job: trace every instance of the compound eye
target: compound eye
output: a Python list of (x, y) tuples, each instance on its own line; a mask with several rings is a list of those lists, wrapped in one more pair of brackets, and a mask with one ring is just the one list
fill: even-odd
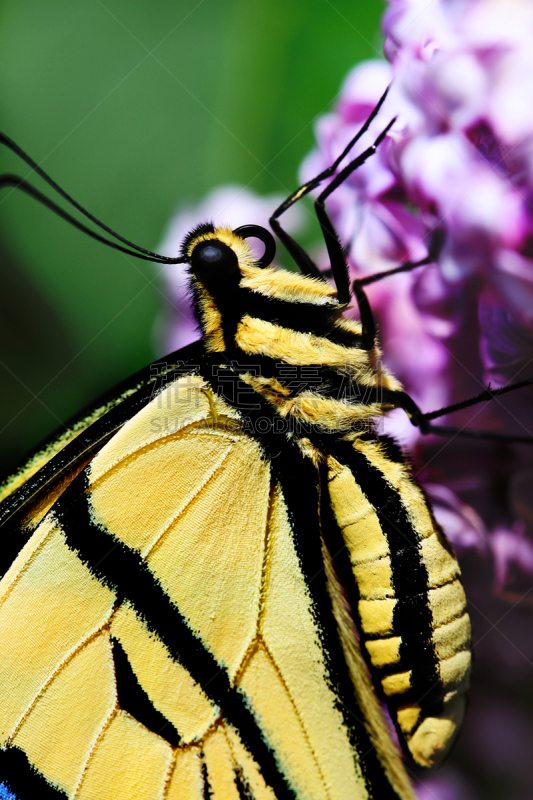
[(191, 265), (193, 272), (201, 278), (205, 280), (217, 281), (221, 279), (228, 278), (239, 271), (237, 255), (229, 246), (218, 240), (213, 239), (199, 243), (194, 249), (191, 256)]

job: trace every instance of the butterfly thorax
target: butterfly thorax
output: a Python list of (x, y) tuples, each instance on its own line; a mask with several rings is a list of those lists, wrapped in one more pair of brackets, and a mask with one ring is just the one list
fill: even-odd
[(241, 381), (268, 401), (278, 415), (329, 431), (366, 431), (374, 419), (390, 409), (386, 393), (401, 389), (399, 382), (382, 366), (378, 346), (366, 351), (361, 345), (361, 326), (359, 322), (343, 316), (348, 307), (339, 304), (334, 288), (324, 280), (305, 276), (274, 267), (259, 268), (246, 241), (229, 229), (203, 225), (189, 236), (184, 245), (184, 251), (190, 258), (196, 247), (211, 248), (210, 242), (223, 243), (223, 251), (227, 250), (227, 262), (221, 270), (215, 263), (212, 269), (196, 268), (192, 255), (191, 284), (197, 318), (208, 353), (221, 355), (221, 364), (238, 375)]

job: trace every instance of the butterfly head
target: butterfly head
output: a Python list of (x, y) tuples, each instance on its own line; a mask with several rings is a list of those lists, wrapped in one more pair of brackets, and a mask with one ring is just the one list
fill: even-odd
[[(273, 266), (274, 249), (269, 249), (272, 235), (264, 229), (252, 226), (233, 230), (204, 223), (190, 233), (183, 244), (182, 258), (190, 264), (191, 286), (198, 323), (202, 333), (206, 350), (213, 354), (223, 353), (231, 358), (232, 370), (247, 384), (270, 403), (282, 417), (290, 416), (304, 422), (334, 430), (349, 430), (376, 417), (386, 409), (382, 403), (371, 401), (375, 387), (398, 388), (399, 384), (379, 365), (379, 352), (376, 346), (369, 351), (361, 349), (361, 326), (358, 321), (343, 317), (344, 306), (338, 302), (336, 289), (324, 279), (312, 277)], [(361, 404), (359, 394), (354, 393), (355, 402), (336, 399), (348, 376), (355, 382), (361, 381), (371, 395), (369, 402)], [(260, 238), (266, 247), (261, 260), (256, 259), (247, 241), (247, 237)], [(320, 386), (298, 371), (308, 366), (312, 366), (319, 377)], [(285, 372), (297, 370), (296, 381)]]
[[(268, 230), (256, 225), (246, 225), (233, 229), (226, 227), (216, 227), (211, 223), (202, 223), (192, 230), (182, 243), (181, 260), (189, 264), (192, 286), (195, 291), (200, 288), (219, 300), (223, 301), (243, 288), (278, 299), (289, 300), (286, 292), (291, 291), (294, 295), (290, 300), (330, 305), (338, 313), (339, 305), (335, 298), (335, 291), (328, 282), (320, 278), (312, 278), (296, 272), (291, 272), (273, 265), (276, 249), (274, 237)], [(249, 238), (261, 240), (264, 248), (263, 254), (258, 258), (248, 242)]]
[[(343, 311), (336, 298), (336, 291), (326, 280), (307, 276), (274, 266), (275, 244), (272, 234), (262, 227), (251, 225), (236, 228), (216, 227), (211, 223), (203, 223), (189, 233), (182, 244), (182, 257), (189, 265), (190, 281), (197, 319), (208, 349), (214, 351), (242, 349), (241, 334), (251, 316), (286, 326), (294, 322), (295, 316), (305, 316), (311, 328), (317, 313), (329, 328)], [(258, 259), (248, 242), (251, 238), (260, 240), (265, 248), (262, 256)], [(271, 337), (265, 333), (262, 337), (264, 347)], [(277, 331), (271, 331), (272, 336), (278, 338)]]
[[(270, 265), (275, 254), (275, 242), (271, 233), (262, 227), (253, 225), (243, 226), (234, 230), (223, 227), (216, 227), (211, 223), (203, 223), (188, 234), (182, 245), (182, 256), (190, 265), (190, 270), (193, 280), (215, 295), (226, 294), (236, 288), (243, 277), (258, 269), (262, 269)], [(247, 239), (251, 237), (259, 239), (264, 243), (264, 252), (260, 259), (256, 259)]]

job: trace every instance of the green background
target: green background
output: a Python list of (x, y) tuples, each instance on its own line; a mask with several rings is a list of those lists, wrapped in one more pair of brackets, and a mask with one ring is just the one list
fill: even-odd
[[(298, 166), (313, 144), (313, 124), (317, 116), (332, 108), (344, 75), (357, 62), (381, 53), (380, 20), (383, 2), (284, 0), (174, 0), (0, 0), (0, 128), (17, 142), (75, 198), (114, 229), (143, 246), (154, 250), (175, 207), (202, 199), (211, 188), (226, 182), (240, 182), (260, 193), (288, 193), (295, 187)], [(40, 440), (97, 395), (154, 358), (152, 324), (163, 303), (156, 265), (125, 257), (89, 239), (22, 194), (5, 188), (0, 196), (1, 270), (0, 315), (0, 469), (4, 472)], [(30, 170), (2, 147), (0, 169), (29, 177)], [(36, 187), (45, 188), (40, 179), (30, 176)]]
[[(380, 18), (385, 5), (380, 0), (83, 0), (0, 0), (0, 129), (26, 149), (66, 190), (107, 224), (146, 248), (156, 248), (170, 218), (178, 207), (202, 200), (210, 189), (227, 182), (243, 184), (260, 193), (289, 193), (296, 185), (298, 167), (313, 145), (315, 119), (333, 107), (344, 76), (357, 62), (381, 54)], [(0, 195), (0, 472), (6, 472), (44, 437), (96, 396), (155, 358), (153, 324), (164, 302), (157, 266), (110, 250), (87, 238), (23, 195), (5, 189)], [(528, 713), (527, 673), (505, 696), (491, 665), (509, 663), (530, 617), (524, 606), (511, 616), (508, 605), (486, 606), (491, 579), (489, 561), (484, 562), (484, 594), (471, 596), (486, 609), (485, 621), (476, 620), (478, 640), (484, 642), (477, 665), (469, 721), (446, 775), (470, 774), (480, 790), (476, 797), (511, 798), (507, 775), (514, 771), (528, 788), (532, 781), (524, 771), (527, 755), (487, 771), (482, 750), (484, 733), (498, 724), (502, 741), (508, 738), (505, 722), (510, 701)], [(37, 187), (48, 190), (15, 156), (0, 148), (0, 169), (29, 177)], [(471, 562), (469, 585), (479, 584), (480, 560)], [(492, 632), (505, 617), (507, 644)], [(525, 728), (521, 748), (531, 750), (531, 731)], [(490, 662), (491, 650), (503, 654), (500, 661)], [(442, 797), (454, 791), (443, 782)], [(506, 753), (516, 744), (509, 738)]]

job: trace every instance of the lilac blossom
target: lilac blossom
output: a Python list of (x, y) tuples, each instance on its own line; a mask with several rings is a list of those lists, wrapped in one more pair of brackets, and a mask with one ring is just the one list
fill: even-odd
[[(393, 117), (397, 119), (379, 150), (332, 195), (327, 207), (347, 249), (353, 277), (371, 274), (424, 257), (433, 229), (444, 232), (444, 245), (435, 264), (373, 284), (368, 292), (379, 323), (383, 358), (423, 410), (432, 410), (474, 395), (488, 382), (495, 386), (533, 376), (533, 48), (533, 4), (487, 0), (390, 0), (384, 19), (386, 61), (378, 60), (358, 65), (346, 78), (335, 111), (319, 120), (316, 130), (317, 147), (302, 164), (301, 177), (306, 181), (331, 163), (355, 134), (391, 80), (393, 84), (385, 104), (355, 153), (367, 148)], [(430, 494), (437, 518), (462, 556), (466, 589), (474, 619), (476, 668), (471, 707), (457, 753), (438, 777), (423, 777), (418, 786), (418, 798), (439, 800), (490, 797), (521, 800), (531, 796), (532, 777), (530, 759), (533, 732), (520, 705), (531, 679), (530, 612), (533, 566), (533, 473), (530, 452), (523, 446), (421, 436), (399, 411), (389, 415), (388, 429), (411, 448), (416, 472)], [(440, 422), (531, 437), (531, 389), (463, 411)]]
[[(530, 203), (533, 193), (532, 152), (533, 114), (526, 111), (533, 73), (530, 37), (533, 32), (533, 8), (524, 3), (468, 2), (423, 2), (399, 0), (391, 3), (383, 19), (389, 63), (379, 60), (360, 64), (346, 78), (335, 110), (318, 121), (316, 132), (318, 146), (302, 164), (301, 177), (305, 181), (329, 165), (358, 130), (391, 80), (392, 88), (382, 110), (360, 142), (359, 152), (369, 145), (393, 117), (398, 117), (381, 147), (332, 196), (327, 206), (348, 252), (353, 275), (367, 275), (425, 257), (432, 230), (441, 229), (446, 237), (437, 264), (383, 280), (368, 289), (379, 323), (384, 359), (422, 409), (430, 411), (478, 393), (487, 381), (496, 386), (532, 375), (528, 363), (533, 356), (533, 213)], [(472, 512), (480, 522), (474, 529), (458, 509), (466, 506), (457, 496), (454, 510), (435, 501), (436, 515), (446, 521), (455, 545), (495, 553), (498, 576), (494, 583), (502, 589), (508, 562), (532, 572), (533, 545), (526, 535), (517, 544), (514, 516), (498, 508), (499, 531), (506, 530), (517, 547), (503, 546), (502, 534), (491, 536), (494, 508), (481, 502)], [(527, 394), (506, 405), (513, 418), (498, 403), (458, 414), (446, 423), (503, 431), (529, 436)], [(436, 448), (434, 437), (423, 437), (397, 411), (388, 420), (388, 428), (410, 447), (417, 446), (416, 463), (423, 464), (428, 447)], [(497, 455), (484, 459), (485, 475), (462, 475), (462, 481), (486, 485)], [(422, 478), (437, 483), (433, 468), (425, 466)], [(452, 488), (461, 492), (461, 480)]]

